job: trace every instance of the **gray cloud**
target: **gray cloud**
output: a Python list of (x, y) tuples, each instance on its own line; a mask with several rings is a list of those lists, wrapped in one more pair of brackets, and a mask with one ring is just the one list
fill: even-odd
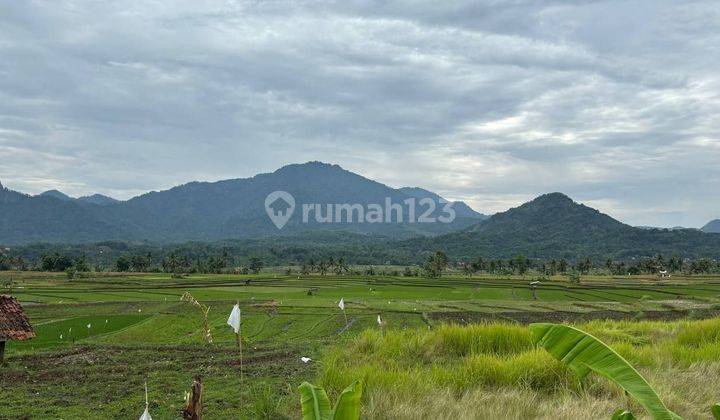
[(522, 2), (410, 2), (191, 2), (5, 2), (0, 24), (0, 181), (13, 188), (33, 193), (54, 187), (75, 195), (100, 192), (121, 198), (190, 181), (250, 176), (288, 163), (317, 159), (332, 162), (394, 186), (420, 185), (455, 199), (465, 200), (482, 212), (501, 211), (547, 191), (562, 191), (632, 224), (698, 226), (720, 215), (720, 78), (720, 10), (713, 1), (677, 2), (653, 1)]

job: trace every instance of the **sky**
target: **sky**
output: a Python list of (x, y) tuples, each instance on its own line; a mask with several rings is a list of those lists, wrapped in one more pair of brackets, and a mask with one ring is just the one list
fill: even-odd
[(394, 187), (419, 186), (467, 203), (482, 213), (500, 212), (547, 192), (559, 191), (632, 225), (700, 227), (720, 214), (720, 5), (715, 1), (486, 1), (312, 1), (0, 1), (0, 183), (28, 194), (55, 188), (74, 196), (98, 192), (122, 199), (196, 180), (206, 181), (253, 176), (288, 164), (316, 160), (332, 163)]

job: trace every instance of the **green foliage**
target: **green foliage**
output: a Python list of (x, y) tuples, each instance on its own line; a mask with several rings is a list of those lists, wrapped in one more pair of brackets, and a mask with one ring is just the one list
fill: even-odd
[(720, 323), (718, 319), (708, 319), (686, 324), (678, 333), (677, 338), (678, 343), (685, 346), (698, 348), (708, 344), (720, 342)]
[(330, 401), (324, 389), (306, 382), (300, 385), (299, 390), (301, 394), (302, 420), (357, 420), (360, 416), (360, 402), (362, 394), (362, 385), (360, 381), (356, 381), (343, 390), (334, 408), (330, 408)]
[(570, 282), (574, 284), (579, 284), (581, 280), (580, 274), (576, 273), (578, 272), (572, 271), (568, 276)]
[(647, 382), (626, 360), (605, 344), (591, 335), (570, 326), (546, 323), (530, 324), (530, 329), (536, 342), (556, 358), (564, 363), (581, 378), (585, 377), (591, 371), (599, 374), (616, 383), (639, 402), (655, 419), (675, 419), (679, 418), (676, 414), (667, 409), (662, 401), (654, 390)]
[(635, 416), (629, 411), (628, 410), (618, 409), (613, 414), (611, 418), (611, 420), (635, 420)]
[(720, 420), (720, 403), (715, 403), (711, 408), (711, 412), (715, 420)]
[(72, 267), (73, 263), (72, 259), (66, 255), (56, 252), (51, 253), (43, 255), (40, 262), (40, 267), (42, 271), (54, 271), (59, 272), (64, 271), (71, 267)]
[(252, 405), (252, 419), (272, 420), (287, 419), (281, 412), (280, 401), (277, 397), (272, 388), (268, 386), (264, 386), (260, 392), (254, 393), (256, 397)]
[(442, 325), (436, 328), (432, 342), (437, 348), (434, 352), (462, 356), (472, 354), (515, 354), (529, 349), (532, 345), (532, 338), (527, 328), (515, 325), (499, 324), (475, 324), (464, 327), (453, 325)]
[(331, 403), (324, 389), (306, 382), (305, 382), (300, 385), (299, 389), (301, 396), (302, 420), (326, 420), (330, 419), (331, 411)]
[(444, 252), (440, 251), (436, 251), (433, 255), (429, 256), (423, 268), (426, 277), (433, 278), (441, 277), (443, 271), (447, 268), (448, 264), (448, 258)]

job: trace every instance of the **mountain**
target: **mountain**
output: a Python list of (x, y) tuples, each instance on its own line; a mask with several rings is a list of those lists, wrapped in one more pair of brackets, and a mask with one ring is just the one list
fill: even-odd
[(571, 260), (587, 256), (597, 260), (606, 258), (627, 259), (662, 254), (694, 258), (699, 257), (720, 258), (720, 235), (711, 235), (692, 229), (671, 230), (667, 229), (641, 229), (624, 224), (597, 210), (575, 202), (570, 198), (560, 193), (551, 193), (539, 197), (518, 207), (492, 216), (485, 221), (462, 231), (430, 238), (416, 238), (403, 241), (400, 247), (413, 253), (423, 254), (440, 248), (458, 259), (510, 257), (521, 254), (531, 258), (565, 258)]
[(74, 198), (58, 190), (54, 189), (43, 192), (37, 196), (40, 197), (52, 197), (64, 201), (74, 201), (82, 203), (86, 203), (100, 205), (104, 205), (116, 203), (119, 201), (115, 199), (101, 194), (96, 194)]
[(698, 230), (695, 228), (689, 228), (681, 226), (676, 226), (665, 228), (656, 226), (652, 226), (640, 225), (639, 226), (635, 226), (636, 228), (648, 230), (657, 229), (679, 230), (692, 229)]
[[(423, 199), (428, 198), (439, 203), (448, 203), (449, 201), (435, 193), (418, 187), (403, 187), (398, 190), (408, 195), (417, 199)], [(461, 201), (455, 201), (451, 203), (453, 208), (458, 217), (463, 217), (476, 218), (482, 220), (487, 219), (489, 216), (477, 212), (471, 208), (465, 203)]]
[(711, 221), (701, 228), (702, 231), (708, 233), (720, 233), (720, 219), (716, 219)]
[(13, 203), (26, 198), (26, 195), (10, 190), (6, 188), (0, 182), (0, 205)]
[[(71, 243), (112, 240), (170, 242), (205, 241), (299, 234), (315, 230), (342, 231), (378, 235), (394, 238), (405, 238), (421, 235), (434, 235), (457, 231), (478, 222), (476, 212), (465, 210), (450, 223), (413, 223), (408, 220), (412, 213), (401, 205), (412, 196), (406, 193), (348, 171), (338, 166), (319, 162), (309, 162), (285, 166), (272, 173), (260, 174), (250, 178), (225, 180), (216, 182), (192, 182), (159, 192), (150, 192), (123, 202), (105, 200), (85, 199), (74, 200), (59, 192), (49, 192), (33, 197), (17, 194), (13, 203), (0, 203), (0, 243), (16, 245), (42, 241)], [(364, 220), (358, 224), (359, 212), (352, 213), (354, 222), (347, 222), (348, 211), (337, 210), (341, 204), (359, 204), (365, 212), (371, 204), (385, 205), (386, 198), (401, 207), (399, 213), (391, 213), (395, 219), (402, 216), (402, 223), (370, 223)], [(294, 197), (296, 208), (286, 225), (280, 231), (272, 222), (265, 210), (265, 199), (272, 191), (286, 191)], [(328, 205), (334, 205), (332, 215), (339, 213), (343, 221), (339, 223), (320, 223), (317, 216), (327, 216)], [(425, 216), (436, 217), (443, 215), (443, 206), (435, 204), (436, 210)], [(422, 214), (425, 209), (418, 206), (417, 215)]]
[(94, 194), (92, 195), (79, 197), (79, 198), (75, 199), (80, 202), (99, 205), (105, 205), (117, 203), (120, 201), (101, 194)]
[(75, 199), (55, 189), (52, 190), (48, 190), (38, 195), (44, 197), (51, 197), (64, 201), (72, 201)]

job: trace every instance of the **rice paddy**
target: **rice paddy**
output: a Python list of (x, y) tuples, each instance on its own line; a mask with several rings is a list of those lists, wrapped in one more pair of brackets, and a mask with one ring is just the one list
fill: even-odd
[[(480, 418), (492, 408), (502, 409), (507, 418), (576, 418), (580, 416), (608, 418), (614, 409), (625, 405), (642, 414), (615, 386), (595, 377), (582, 384), (564, 367), (530, 342), (526, 323), (540, 321), (571, 321), (607, 342), (640, 369), (677, 412), (691, 418), (710, 416), (704, 407), (716, 396), (720, 363), (720, 277), (586, 276), (578, 286), (564, 277), (542, 278), (535, 300), (528, 284), (533, 276), (445, 276), (440, 279), (384, 276), (289, 276), (269, 271), (256, 275), (194, 275), (178, 279), (166, 274), (96, 274), (71, 280), (59, 274), (3, 272), (0, 279), (13, 278), (13, 294), (21, 300), (39, 336), (28, 342), (10, 342), (0, 378), (0, 418), (123, 418), (139, 416), (144, 406), (143, 382), (147, 380), (153, 418), (176, 418), (194, 375), (201, 374), (205, 382), (205, 413), (207, 418), (299, 418), (297, 386), (305, 380), (324, 385), (333, 396), (355, 379), (366, 380), (362, 418), (437, 418), (438, 413), (450, 413), (459, 418)], [(235, 301), (242, 307), (244, 381), (240, 381), (240, 362), (234, 334), (225, 323)], [(210, 308), (208, 320), (214, 344), (204, 342), (201, 314), (179, 298), (187, 291)], [(336, 304), (344, 297), (347, 320)], [(380, 314), (386, 328), (381, 332), (376, 320)], [(300, 357), (313, 359), (304, 364)]]

